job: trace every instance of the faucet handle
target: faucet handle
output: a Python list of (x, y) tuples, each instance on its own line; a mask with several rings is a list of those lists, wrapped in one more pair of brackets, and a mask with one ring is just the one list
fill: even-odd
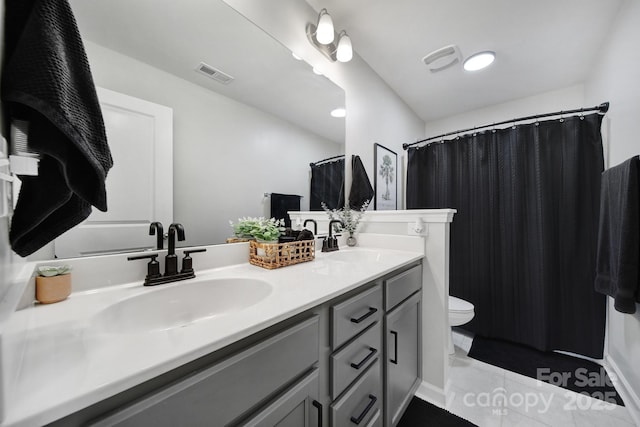
[(147, 265), (147, 274), (145, 278), (145, 286), (153, 279), (161, 277), (160, 269), (160, 265), (158, 261), (157, 262), (158, 253), (153, 253), (151, 254), (142, 255), (136, 256), (131, 256), (126, 259), (130, 261), (133, 260), (147, 259), (151, 259), (150, 260)]
[(201, 249), (197, 249), (185, 250), (183, 251), (184, 255), (184, 257), (182, 261), (182, 269), (180, 273), (182, 274), (187, 273), (192, 273), (194, 272), (192, 263), (192, 259), (190, 255), (192, 253), (205, 252), (207, 248), (199, 248)]

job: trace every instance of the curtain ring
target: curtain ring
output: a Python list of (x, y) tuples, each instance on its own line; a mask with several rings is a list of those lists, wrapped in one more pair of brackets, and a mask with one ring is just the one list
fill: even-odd
[(560, 112), (560, 117), (559, 122), (562, 123), (564, 122), (563, 113), (563, 111)]

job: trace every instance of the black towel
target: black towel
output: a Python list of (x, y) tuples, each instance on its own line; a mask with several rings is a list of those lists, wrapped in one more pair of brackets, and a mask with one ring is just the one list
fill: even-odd
[(595, 289), (614, 298), (615, 309), (623, 313), (636, 313), (636, 302), (640, 302), (640, 173), (640, 157), (637, 156), (603, 172), (601, 184), (601, 197)]
[(310, 201), (310, 211), (322, 211), (322, 201), (326, 204), (329, 209), (338, 209), (343, 207), (345, 200), (344, 196), (345, 178), (345, 162), (343, 157), (342, 159), (320, 164), (319, 165), (313, 164), (311, 168)]
[(283, 219), (286, 227), (291, 227), (291, 219), (287, 212), (290, 211), (300, 211), (300, 202), (301, 196), (275, 193), (271, 193), (271, 217), (277, 219)]
[(9, 238), (14, 251), (23, 257), (29, 255), (86, 218), (91, 212), (91, 204), (102, 211), (107, 211), (105, 180), (112, 163), (101, 112), (85, 52), (70, 6), (66, 0), (7, 0), (5, 8), (5, 53), (2, 77), (2, 94), (7, 124), (13, 119), (24, 119), (29, 123), (28, 140), (29, 149), (40, 153), (41, 158), (38, 177), (20, 177), (22, 185), (12, 220)]
[(352, 209), (359, 210), (366, 201), (371, 201), (374, 195), (374, 190), (372, 186), (363, 164), (359, 156), (353, 154), (352, 159), (352, 182), (349, 197), (349, 204)]

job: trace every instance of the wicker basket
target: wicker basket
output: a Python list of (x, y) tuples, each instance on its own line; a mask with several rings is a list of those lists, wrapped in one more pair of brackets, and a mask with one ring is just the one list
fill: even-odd
[(236, 243), (247, 242), (254, 239), (250, 238), (240, 237), (231, 237), (226, 239), (226, 243)]
[(315, 258), (315, 240), (303, 240), (294, 242), (282, 243), (265, 243), (254, 241), (250, 241), (250, 253), (249, 262), (254, 265), (269, 269), (274, 269), (304, 262), (311, 261)]

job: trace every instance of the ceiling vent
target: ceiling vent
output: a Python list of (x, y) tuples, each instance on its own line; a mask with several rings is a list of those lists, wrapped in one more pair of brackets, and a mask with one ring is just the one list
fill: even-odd
[(196, 71), (221, 83), (227, 85), (235, 79), (233, 77), (205, 63), (201, 62), (196, 69)]
[(449, 45), (434, 51), (425, 56), (422, 60), (432, 73), (438, 72), (446, 69), (461, 61), (461, 56), (460, 51), (457, 45)]

